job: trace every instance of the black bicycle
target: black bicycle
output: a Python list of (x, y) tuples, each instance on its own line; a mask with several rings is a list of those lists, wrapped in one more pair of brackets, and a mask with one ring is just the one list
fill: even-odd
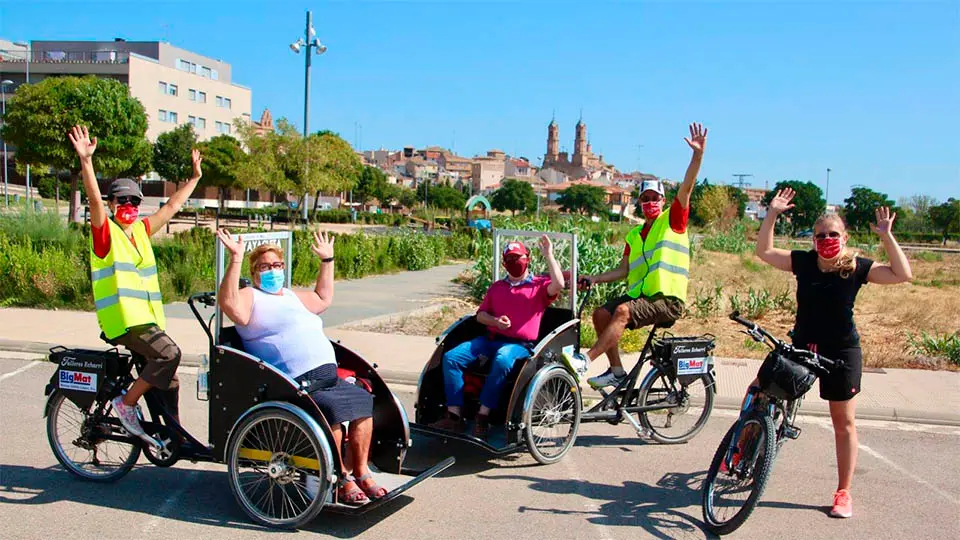
[[(581, 422), (605, 421), (615, 425), (626, 420), (640, 437), (648, 437), (659, 443), (674, 444), (689, 441), (704, 428), (712, 411), (716, 390), (716, 380), (712, 352), (715, 347), (715, 337), (711, 335), (680, 337), (673, 336), (666, 330), (673, 326), (673, 321), (654, 325), (633, 368), (617, 387), (610, 391), (599, 389), (602, 399), (581, 415)], [(640, 382), (640, 375), (647, 361), (652, 367)]]
[(734, 321), (747, 327), (746, 334), (756, 341), (769, 345), (772, 349), (758, 371), (759, 386), (749, 388), (738, 419), (725, 435), (714, 456), (703, 485), (702, 510), (705, 523), (714, 534), (723, 535), (733, 532), (745, 522), (757, 505), (769, 479), (776, 456), (786, 439), (797, 439), (801, 432), (795, 421), (803, 396), (813, 385), (819, 375), (826, 374), (836, 363), (811, 351), (796, 348), (777, 339), (755, 323), (740, 317), (737, 311), (729, 316)]

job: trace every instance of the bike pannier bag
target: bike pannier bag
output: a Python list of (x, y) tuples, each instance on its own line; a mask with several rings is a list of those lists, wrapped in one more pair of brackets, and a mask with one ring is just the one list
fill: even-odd
[(767, 355), (758, 372), (758, 378), (762, 392), (769, 396), (784, 400), (794, 400), (799, 398), (811, 389), (817, 377), (810, 369), (784, 356), (772, 352)]
[(119, 354), (116, 350), (104, 351), (58, 348), (51, 351), (50, 361), (58, 365), (58, 369), (51, 378), (51, 384), (55, 387), (82, 410), (88, 409), (95, 401), (104, 384), (109, 377), (115, 376), (120, 363)]
[(688, 384), (710, 372), (713, 365), (712, 351), (715, 347), (715, 340), (711, 337), (671, 337), (658, 339), (654, 345), (654, 353), (663, 360), (671, 378), (675, 377), (683, 384)]

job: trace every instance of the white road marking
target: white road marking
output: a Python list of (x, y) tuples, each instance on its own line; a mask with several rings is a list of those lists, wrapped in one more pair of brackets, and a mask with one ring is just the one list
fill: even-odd
[(153, 517), (146, 523), (142, 530), (143, 535), (150, 533), (169, 513), (174, 507), (177, 501), (194, 483), (196, 479), (196, 470), (191, 470), (187, 473), (188, 477), (187, 481), (181, 483), (181, 487), (175, 490), (168, 496), (157, 510)]
[(40, 360), (36, 360), (11, 372), (1, 375), (0, 376), (0, 381), (2, 381), (24, 372), (37, 366), (46, 363)]
[(901, 467), (897, 464), (871, 448), (863, 444), (858, 444), (859, 448), (907, 477), (925, 486), (935, 493), (952, 503), (960, 506), (960, 499), (956, 498), (925, 480)]

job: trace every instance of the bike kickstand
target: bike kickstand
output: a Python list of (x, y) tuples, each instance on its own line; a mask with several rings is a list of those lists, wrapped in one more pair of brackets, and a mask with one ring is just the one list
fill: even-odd
[(639, 437), (644, 438), (651, 438), (651, 432), (647, 429), (638, 423), (631, 414), (622, 409), (620, 411), (621, 417), (629, 423), (634, 429)]

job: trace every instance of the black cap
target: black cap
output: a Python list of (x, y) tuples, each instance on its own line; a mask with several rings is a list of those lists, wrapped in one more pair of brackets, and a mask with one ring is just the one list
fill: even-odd
[(135, 181), (127, 178), (118, 178), (112, 182), (108, 191), (103, 197), (106, 200), (110, 200), (122, 196), (134, 196), (143, 199), (142, 192)]

